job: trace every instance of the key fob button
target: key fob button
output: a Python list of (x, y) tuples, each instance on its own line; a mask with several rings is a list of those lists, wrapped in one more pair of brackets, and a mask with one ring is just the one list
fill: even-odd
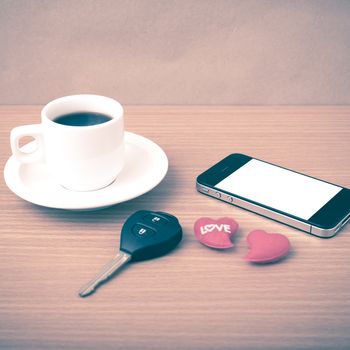
[(133, 228), (133, 233), (139, 237), (143, 237), (142, 238), (153, 236), (156, 232), (156, 231), (148, 227), (144, 226), (140, 224), (136, 224)]
[(167, 221), (165, 218), (152, 214), (147, 214), (143, 219), (144, 222), (151, 224), (164, 225), (168, 223), (168, 219)]

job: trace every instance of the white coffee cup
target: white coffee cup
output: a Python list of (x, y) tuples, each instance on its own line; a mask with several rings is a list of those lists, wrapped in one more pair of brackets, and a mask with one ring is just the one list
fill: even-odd
[[(61, 185), (70, 190), (77, 191), (90, 191), (100, 189), (112, 183), (123, 168), (124, 162), (124, 131), (123, 108), (119, 102), (107, 97), (96, 95), (73, 95), (56, 99), (48, 103), (41, 111), (41, 124), (27, 125), (16, 127), (11, 132), (11, 147), (13, 155), (19, 162), (26, 163), (41, 161), (45, 162), (52, 177)], [(57, 117), (78, 112), (89, 112), (103, 114), (111, 118), (108, 121), (93, 125), (81, 126), (64, 125), (54, 121)], [(32, 136), (36, 141), (37, 145), (36, 150), (30, 153), (23, 152), (19, 146), (19, 140), (26, 136)]]

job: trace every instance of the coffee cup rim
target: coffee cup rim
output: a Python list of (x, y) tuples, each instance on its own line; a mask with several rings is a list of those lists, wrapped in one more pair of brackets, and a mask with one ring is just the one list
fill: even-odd
[[(117, 101), (113, 98), (101, 95), (93, 94), (76, 94), (74, 95), (68, 95), (57, 98), (52, 100), (45, 105), (41, 111), (41, 115), (42, 121), (46, 121), (53, 125), (59, 127), (79, 130), (86, 129), (93, 129), (105, 127), (108, 125), (116, 123), (123, 117), (124, 113), (124, 109), (122, 105)], [(62, 103), (66, 103), (73, 99), (77, 99), (82, 98), (97, 99), (101, 101), (104, 100), (108, 103), (113, 105), (117, 109), (117, 113), (114, 111), (110, 113), (100, 112), (99, 113), (107, 114), (107, 115), (112, 117), (112, 119), (106, 122), (100, 124), (83, 126), (65, 125), (57, 123), (52, 119), (58, 116), (50, 118), (48, 115), (49, 110), (58, 104)], [(90, 112), (87, 108), (86, 112)], [(74, 111), (70, 112), (73, 113)], [(95, 112), (97, 111), (90, 111)]]

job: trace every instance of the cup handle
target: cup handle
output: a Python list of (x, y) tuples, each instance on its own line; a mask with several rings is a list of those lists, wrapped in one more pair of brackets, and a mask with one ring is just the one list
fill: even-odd
[[(44, 156), (44, 146), (42, 130), (42, 124), (35, 124), (31, 125), (26, 125), (13, 128), (10, 135), (11, 149), (14, 157), (20, 162), (25, 163), (29, 163), (38, 161), (43, 160)], [(19, 148), (19, 140), (25, 136), (29, 136), (34, 138), (36, 142), (36, 149), (33, 151), (28, 153), (23, 151)]]

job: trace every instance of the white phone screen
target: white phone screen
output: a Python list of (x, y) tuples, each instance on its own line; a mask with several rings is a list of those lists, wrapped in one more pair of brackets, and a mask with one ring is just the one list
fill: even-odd
[(285, 169), (254, 159), (252, 159), (214, 186), (225, 191), (259, 203), (303, 219), (308, 220), (343, 188)]

